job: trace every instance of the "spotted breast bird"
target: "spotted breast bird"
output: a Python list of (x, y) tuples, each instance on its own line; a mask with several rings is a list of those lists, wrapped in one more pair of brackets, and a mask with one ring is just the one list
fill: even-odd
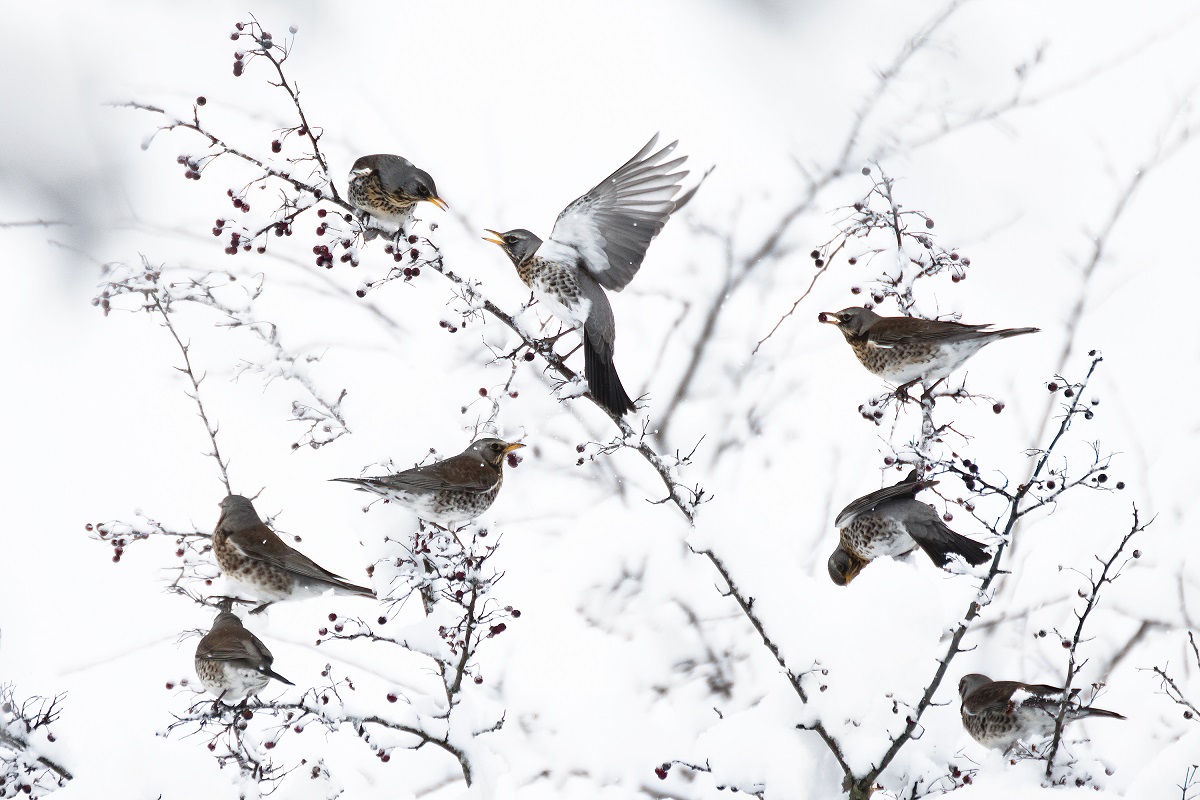
[(661, 230), (677, 205), (674, 199), (688, 171), (672, 171), (685, 162), (687, 156), (666, 160), (676, 147), (676, 141), (656, 151), (657, 134), (626, 163), (560, 212), (547, 242), (524, 228), (501, 233), (487, 228), (487, 240), (500, 246), (512, 261), (521, 279), (531, 288), (536, 299), (567, 325), (583, 330), (584, 364), (589, 390), (596, 401), (617, 418), (636, 409), (617, 374), (613, 360), (616, 336), (614, 315), (605, 290), (621, 291), (638, 271), (651, 241)]
[(974, 566), (986, 562), (991, 556), (982, 545), (949, 529), (932, 507), (915, 499), (916, 493), (937, 483), (931, 480), (918, 480), (914, 469), (903, 481), (856, 499), (841, 511), (835, 522), (839, 532), (839, 544), (828, 559), (828, 571), (834, 583), (841, 586), (847, 585), (870, 561), (882, 556), (896, 557), (910, 552), (919, 546), (937, 564), (944, 567), (950, 562), (952, 554), (957, 554)]
[(822, 312), (817, 316), (820, 322), (836, 325), (864, 367), (887, 381), (898, 385), (896, 395), (907, 399), (907, 389), (920, 381), (928, 388), (951, 373), (983, 347), (998, 339), (1038, 332), (1036, 327), (990, 330), (991, 324), (970, 325), (949, 321), (928, 320), (914, 317), (881, 317), (868, 308), (850, 307), (837, 312)]
[(349, 583), (341, 577), (325, 569), (287, 544), (263, 522), (249, 499), (239, 495), (229, 495), (220, 502), (222, 512), (213, 534), (213, 552), (220, 568), (226, 577), (246, 587), (263, 603), (256, 611), (273, 602), (321, 593), (328, 590), (374, 598), (375, 594), (371, 589)]
[[(1056, 719), (1064, 699), (1064, 689), (1060, 687), (1022, 683), (1015, 681), (993, 681), (984, 674), (967, 674), (959, 682), (963, 726), (976, 741), (988, 748), (1008, 751), (1019, 741), (1031, 742), (1053, 735)], [(1081, 705), (1077, 698), (1079, 688), (1074, 688), (1067, 698), (1068, 705), (1063, 724), (1091, 716), (1125, 719), (1123, 715), (1113, 711)]]
[(201, 683), (221, 701), (231, 705), (260, 693), (273, 678), (289, 685), (293, 683), (272, 669), (274, 658), (266, 646), (244, 626), (239, 618), (229, 611), (222, 611), (216, 618), (210, 631), (200, 641), (195, 652), (194, 665)]
[(381, 477), (337, 478), (331, 480), (354, 484), (359, 490), (377, 494), (411, 510), (420, 518), (448, 529), (475, 519), (491, 506), (503, 484), (503, 467), (508, 454), (526, 445), (488, 437), (477, 440), (459, 454), (437, 462)]
[(350, 172), (348, 199), (354, 207), (392, 228), (404, 229), (407, 225), (418, 202), (429, 202), (445, 210), (447, 205), (439, 196), (435, 183), (430, 175), (402, 157), (389, 154), (374, 154), (357, 158)]

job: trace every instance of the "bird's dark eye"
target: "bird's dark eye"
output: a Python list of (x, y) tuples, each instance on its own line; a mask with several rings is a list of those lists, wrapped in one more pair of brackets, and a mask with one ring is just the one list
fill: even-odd
[(509, 245), (515, 245), (518, 241), (518, 237), (513, 235), (509, 235), (504, 237), (505, 243)]
[(430, 192), (428, 188), (424, 185), (418, 185), (417, 190), (419, 195), (423, 197), (429, 196)]

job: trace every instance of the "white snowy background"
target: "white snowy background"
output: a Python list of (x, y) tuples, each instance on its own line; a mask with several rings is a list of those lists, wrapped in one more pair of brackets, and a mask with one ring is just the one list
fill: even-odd
[[(725, 797), (733, 785), (773, 797), (840, 797), (841, 772), (816, 735), (795, 728), (819, 713), (861, 767), (886, 748), (893, 701), (916, 702), (974, 588), (973, 578), (942, 573), (923, 558), (874, 564), (848, 589), (832, 586), (824, 569), (841, 505), (901, 476), (881, 471), (890, 429), (863, 422), (855, 407), (881, 387), (816, 313), (862, 301), (848, 291), (879, 271), (839, 260), (772, 340), (750, 352), (812, 280), (811, 249), (830, 239), (842, 211), (870, 188), (858, 169), (882, 147), (901, 202), (932, 215), (940, 241), (971, 256), (969, 280), (922, 288), (921, 309), (1043, 332), (995, 344), (971, 361), (968, 385), (1008, 404), (947, 407), (973, 458), (1019, 481), (1053, 398), (1044, 386), (1057, 371), (1078, 379), (1094, 347), (1105, 356), (1089, 395), (1102, 401), (1065, 453), (1078, 464), (1098, 439), (1124, 492), (1074, 492), (1021, 526), (997, 595), (955, 661), (922, 727), (880, 780), (893, 792), (913, 777), (981, 766), (962, 798), (1027, 796), (1039, 787), (1041, 765), (990, 756), (961, 730), (955, 685), (966, 671), (1037, 682), (1061, 682), (1067, 658), (1052, 630), (1073, 631), (1080, 576), (1129, 529), (1131, 502), (1155, 524), (1134, 542), (1143, 554), (1106, 593), (1089, 630), (1082, 681), (1107, 683), (1098, 703), (1130, 718), (1076, 725), (1071, 750), (1093, 774), (1086, 796), (1179, 797), (1187, 766), (1200, 761), (1200, 727), (1164, 696), (1150, 666), (1165, 665), (1199, 698), (1185, 633), (1198, 627), (1195, 455), (1199, 431), (1193, 235), (1200, 148), (1185, 143), (1145, 175), (1106, 231), (1134, 176), (1196, 121), (1200, 23), (1188, 2), (969, 2), (956, 9), (872, 105), (879, 74), (943, 6), (876, 2), (528, 2), (495, 3), (9, 4), (0, 49), (0, 224), (43, 219), (64, 225), (0, 227), (8, 286), (1, 297), (6, 532), (0, 536), (0, 677), (22, 695), (66, 693), (55, 742), (38, 745), (75, 774), (61, 798), (235, 798), (244, 790), (233, 767), (220, 770), (199, 739), (157, 736), (194, 696), (165, 685), (192, 676), (193, 630), (208, 628), (211, 612), (162, 591), (170, 543), (132, 545), (119, 565), (83, 526), (144, 513), (176, 529), (212, 530), (223, 491), (169, 334), (151, 316), (92, 308), (104, 262), (265, 276), (258, 316), (277, 324), (284, 348), (320, 358), (305, 370), (334, 396), (344, 388), (348, 434), (324, 448), (291, 450), (303, 427), (287, 420), (304, 387), (241, 369), (267, 356), (248, 333), (215, 328), (216, 315), (192, 307), (178, 313), (234, 483), (320, 563), (359, 582), (383, 535), (412, 526), (412, 516), (326, 481), (392, 458), (399, 465), (460, 450), (492, 409), (478, 394), (509, 379), (482, 342), (510, 350), (517, 340), (494, 321), (449, 334), (439, 327), (452, 286), (433, 272), (354, 298), (353, 290), (392, 264), (375, 241), (356, 270), (313, 266), (311, 215), (267, 254), (224, 255), (212, 221), (235, 216), (224, 191), (255, 176), (227, 157), (190, 182), (174, 158), (205, 150), (188, 132), (162, 133), (141, 150), (158, 117), (108, 105), (136, 99), (186, 117), (203, 94), (202, 120), (234, 145), (267, 156), (274, 129), (293, 125), (293, 110), (261, 61), (235, 79), (229, 30), (252, 12), (277, 39), (297, 27), (288, 67), (339, 181), (362, 153), (399, 152), (432, 173), (452, 213), (421, 209), (450, 268), (479, 280), (490, 299), (514, 311), (528, 294), (481, 228), (526, 227), (546, 237), (559, 210), (630, 156), (655, 130), (679, 142), (694, 175), (718, 165), (693, 202), (666, 226), (629, 289), (613, 298), (619, 328), (616, 364), (631, 394), (645, 394), (659, 452), (698, 448), (680, 480), (714, 494), (689, 529), (651, 469), (630, 451), (576, 465), (576, 445), (612, 438), (612, 423), (589, 404), (554, 400), (536, 362), (522, 365), (498, 418), (501, 434), (530, 445), (484, 522), (502, 533), (495, 598), (523, 614), (479, 650), (481, 728), (505, 712), (504, 728), (478, 739), (476, 795), (514, 798)], [(429, 747), (379, 763), (351, 733), (313, 730), (280, 749), (281, 764), (323, 755), (332, 778), (287, 777), (275, 797), (448, 798), (466, 794), (455, 760)], [(358, 707), (379, 709), (388, 690), (427, 683), (431, 676), (361, 645), (312, 646), (327, 613), (375, 616), (368, 600), (327, 597), (277, 606), (251, 624), (299, 689), (318, 683), (325, 663), (360, 683)], [(797, 672), (821, 663), (830, 689), (805, 710), (691, 538), (723, 556)], [(860, 110), (870, 108), (841, 175), (827, 182), (781, 241), (792, 253), (726, 288), (726, 234), (736, 259), (748, 258), (810, 190), (804, 178), (838, 162)], [(715, 296), (729, 294), (685, 398), (663, 419)], [(711, 766), (712, 775), (652, 771), (672, 758)], [(952, 528), (979, 537), (980, 525), (959, 509)], [(252, 190), (256, 213), (275, 207), (271, 190)], [(1106, 248), (1095, 269), (1084, 273), (1100, 235)]]

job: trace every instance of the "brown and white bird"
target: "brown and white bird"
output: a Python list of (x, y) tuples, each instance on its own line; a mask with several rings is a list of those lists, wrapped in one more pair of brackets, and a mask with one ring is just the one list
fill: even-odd
[(885, 380), (898, 386), (897, 394), (906, 398), (906, 390), (920, 381), (928, 388), (952, 372), (983, 347), (999, 339), (1037, 332), (1039, 328), (1029, 327), (989, 331), (990, 325), (969, 325), (948, 321), (929, 320), (912, 317), (881, 317), (868, 308), (850, 307), (837, 312), (822, 312), (817, 316), (820, 322), (836, 325), (864, 367)]
[(915, 495), (923, 489), (936, 485), (937, 481), (917, 479), (917, 473), (914, 469), (903, 481), (856, 499), (842, 510), (834, 523), (839, 530), (839, 543), (828, 560), (828, 571), (835, 584), (844, 586), (854, 579), (866, 564), (881, 556), (896, 557), (910, 552), (919, 546), (937, 564), (943, 567), (950, 563), (952, 554), (958, 555), (972, 565), (984, 564), (991, 556), (979, 543), (948, 528), (933, 508), (915, 499)]
[(331, 480), (355, 484), (359, 490), (374, 493), (414, 511), (421, 519), (449, 529), (476, 519), (491, 506), (503, 485), (503, 467), (508, 454), (526, 445), (489, 437), (476, 440), (461, 453), (437, 462), (381, 477), (337, 478)]
[[(993, 681), (984, 674), (967, 674), (959, 682), (963, 726), (975, 740), (989, 748), (1008, 751), (1019, 741), (1030, 743), (1053, 734), (1056, 719), (1064, 697), (1064, 689), (1060, 687), (1022, 683), (1015, 681)], [(1125, 719), (1122, 714), (1094, 707), (1082, 706), (1077, 699), (1079, 688), (1070, 691), (1064, 724), (1090, 716)]]
[(605, 290), (621, 291), (632, 279), (640, 267), (650, 243), (676, 208), (675, 196), (687, 171), (672, 172), (687, 160), (685, 156), (666, 161), (678, 142), (656, 151), (657, 134), (624, 165), (561, 211), (547, 242), (524, 228), (501, 233), (488, 228), (486, 240), (499, 245), (512, 261), (524, 283), (531, 288), (536, 299), (564, 323), (583, 330), (584, 367), (590, 393), (599, 404), (618, 417), (636, 409), (616, 371), (613, 359), (615, 348), (615, 318)]
[(229, 495), (220, 502), (222, 512), (213, 534), (213, 551), (220, 568), (227, 578), (243, 585), (265, 604), (320, 593), (332, 589), (338, 592), (374, 598), (375, 594), (371, 589), (349, 583), (341, 577), (321, 567), (306, 556), (288, 545), (262, 521), (250, 500), (240, 495)]
[(405, 229), (418, 202), (429, 202), (444, 210), (448, 205), (440, 198), (432, 177), (403, 157), (389, 154), (374, 154), (357, 158), (349, 174), (348, 199), (352, 205), (391, 228)]
[(195, 652), (194, 662), (197, 675), (204, 687), (221, 701), (231, 705), (260, 693), (273, 678), (291, 686), (293, 682), (272, 670), (274, 658), (266, 646), (244, 627), (240, 619), (228, 610), (218, 614), (210, 631), (200, 641)]

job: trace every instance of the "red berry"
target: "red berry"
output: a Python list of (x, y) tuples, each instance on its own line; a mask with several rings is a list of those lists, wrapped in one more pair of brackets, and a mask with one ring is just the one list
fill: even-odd
[(200, 96), (196, 98), (196, 105), (200, 106), (204, 106), (207, 101), (204, 96)]
[(390, 703), (395, 703), (398, 699), (397, 695), (393, 693), (389, 693), (387, 696), (387, 701)]

